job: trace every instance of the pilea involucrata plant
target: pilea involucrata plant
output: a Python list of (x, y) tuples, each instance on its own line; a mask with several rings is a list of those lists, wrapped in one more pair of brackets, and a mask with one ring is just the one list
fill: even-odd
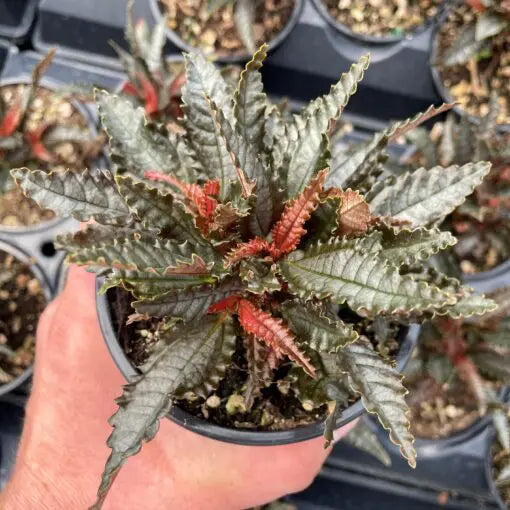
[(123, 99), (99, 90), (95, 95), (103, 125), (110, 138), (111, 157), (117, 174), (98, 170), (64, 174), (15, 169), (12, 174), (20, 187), (40, 204), (82, 221), (95, 220), (87, 229), (61, 240), (71, 262), (83, 265), (106, 278), (101, 292), (120, 285), (134, 296), (132, 321), (151, 319), (159, 324), (159, 340), (140, 370), (142, 374), (127, 385), (111, 423), (114, 429), (107, 443), (111, 449), (94, 508), (99, 508), (123, 462), (156, 434), (159, 420), (167, 414), (175, 400), (190, 392), (203, 397), (211, 395), (233, 362), (237, 339), (248, 364), (244, 394), (247, 407), (263, 397), (265, 387), (271, 384), (282, 365), (286, 367), (286, 381), (300, 400), (318, 408), (334, 402), (325, 427), (328, 442), (340, 414), (353, 398), (361, 398), (366, 409), (377, 416), (413, 467), (416, 459), (402, 380), (384, 346), (395, 342), (398, 327), (438, 315), (455, 317), (492, 310), (494, 303), (423, 265), (429, 256), (454, 244), (452, 235), (434, 226), (459, 205), (488, 172), (491, 164), (483, 162), (461, 166), (423, 168), (391, 178), (381, 178), (387, 143), (452, 105), (432, 108), (408, 121), (396, 123), (346, 157), (340, 155), (332, 162), (329, 147), (329, 134), (370, 63), (365, 55), (329, 91), (294, 116), (285, 118), (264, 93), (259, 70), (268, 50), (264, 44), (246, 66), (234, 91), (214, 66), (199, 54), (186, 55), (186, 84), (183, 90), (184, 132), (173, 133), (145, 119), (143, 110)]
[(114, 41), (109, 41), (122, 63), (129, 80), (123, 85), (122, 92), (130, 96), (143, 105), (147, 116), (162, 122), (166, 118), (175, 119), (181, 116), (180, 103), (180, 96), (185, 77), (183, 64), (179, 62), (170, 64), (165, 61), (163, 51), (166, 40), (165, 30), (167, 21), (164, 16), (151, 32), (145, 20), (141, 19), (135, 24), (133, 20), (132, 9), (133, 1), (129, 1), (127, 11), (125, 33), (125, 38), (129, 48), (129, 52), (125, 50)]

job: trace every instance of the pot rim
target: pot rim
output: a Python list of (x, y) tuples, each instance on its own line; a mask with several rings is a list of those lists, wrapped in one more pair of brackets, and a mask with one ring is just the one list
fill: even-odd
[[(262, 446), (281, 445), (299, 442), (322, 436), (324, 427), (324, 421), (317, 421), (312, 424), (288, 430), (278, 431), (257, 431), (229, 428), (215, 424), (186, 412), (176, 405), (171, 408), (168, 418), (187, 429), (210, 438), (236, 444)], [(109, 351), (116, 365), (127, 380), (139, 373), (132, 365), (118, 341), (114, 330), (110, 310), (110, 306), (106, 294), (100, 296), (97, 292), (104, 281), (104, 277), (96, 277), (96, 306), (101, 330)], [(403, 334), (403, 340), (396, 358), (398, 370), (402, 370), (409, 360), (416, 344), (420, 328), (416, 324), (410, 326)], [(355, 403), (348, 407), (337, 420), (335, 429), (339, 429), (365, 412), (360, 398)]]
[(476, 285), (478, 283), (500, 278), (504, 276), (508, 273), (510, 273), (510, 259), (489, 270), (470, 274), (462, 273), (462, 281), (467, 283)]
[(312, 0), (313, 5), (327, 23), (342, 34), (352, 39), (360, 41), (365, 44), (372, 45), (386, 45), (395, 44), (412, 39), (424, 32), (431, 26), (435, 25), (441, 16), (447, 0), (443, 0), (440, 5), (436, 16), (427, 19), (421, 24), (416, 26), (411, 30), (400, 35), (377, 36), (359, 33), (354, 31), (346, 25), (335, 19), (329, 12), (325, 5), (323, 0)]
[[(444, 84), (437, 64), (439, 52), (439, 32), (442, 25), (446, 22), (449, 9), (453, 8), (453, 4), (446, 4), (444, 10), (444, 15), (440, 18), (435, 26), (431, 39), (429, 54), (429, 66), (434, 84), (435, 87), (439, 95), (443, 101), (449, 103), (456, 102), (455, 99)], [(459, 105), (457, 104), (453, 107), (453, 111), (460, 117), (465, 117), (471, 122), (476, 125), (480, 124), (481, 118), (468, 112)], [(504, 124), (497, 124), (497, 128), (499, 132), (504, 133), (510, 132), (510, 123), (506, 123)]]
[[(34, 225), (28, 226), (9, 226), (0, 224), (0, 234), (13, 234), (34, 233), (52, 229), (61, 223), (66, 222), (68, 218), (55, 217), (49, 220), (46, 220)], [(85, 105), (75, 100), (69, 101), (75, 109), (79, 112), (86, 122), (90, 131), (92, 136), (97, 136), (99, 132), (97, 125)], [(0, 81), (0, 87), (15, 85), (25, 85), (30, 83), (30, 77), (21, 75), (23, 76), (3, 77)], [(63, 84), (59, 81), (49, 77), (43, 76), (40, 82), (40, 86), (54, 92)], [(99, 159), (102, 158), (100, 154)]]
[[(273, 39), (268, 42), (270, 52), (277, 48), (287, 37), (297, 24), (303, 8), (305, 0), (295, 0), (295, 5), (292, 13), (288, 21), (282, 29)], [(253, 56), (249, 53), (243, 53), (236, 55), (217, 55), (213, 53), (206, 56), (212, 56), (217, 63), (232, 64), (237, 64), (249, 61)], [(200, 51), (200, 48), (195, 47), (185, 42), (176, 32), (165, 26), (165, 32), (168, 39), (181, 50), (187, 52), (193, 52)], [(159, 0), (150, 0), (150, 5), (153, 16), (156, 22), (160, 22), (162, 18)]]
[[(32, 261), (30, 257), (23, 249), (4, 239), (0, 239), (0, 250), (12, 255), (18, 260), (24, 263), (29, 267), (31, 271), (41, 284), (46, 301), (46, 308), (54, 297), (52, 292), (50, 283), (45, 272), (38, 262)], [(22, 372), (23, 373), (8, 383), (1, 385), (0, 383), (0, 397), (5, 395), (20, 387), (22, 385), (30, 378), (33, 372), (33, 364)]]

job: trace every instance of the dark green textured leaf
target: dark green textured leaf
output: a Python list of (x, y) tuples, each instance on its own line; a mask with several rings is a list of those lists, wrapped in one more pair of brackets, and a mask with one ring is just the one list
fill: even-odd
[(399, 446), (402, 454), (407, 460), (410, 466), (414, 468), (416, 464), (416, 452), (413, 446), (414, 438), (410, 432), (409, 411), (405, 398), (407, 391), (403, 385), (401, 375), (396, 372), (390, 364), (382, 359), (367, 342), (358, 342), (348, 346), (339, 354), (346, 369), (352, 390), (361, 394), (363, 404), (368, 412), (376, 415), (384, 428), (390, 431), (390, 439)]
[(479, 369), (488, 376), (493, 379), (497, 379), (501, 380), (506, 384), (510, 384), (510, 358), (508, 355), (504, 355), (491, 351), (486, 351), (484, 352), (480, 352), (472, 353), (471, 356)]
[(122, 397), (118, 399), (119, 408), (109, 421), (114, 429), (107, 443), (112, 451), (106, 464), (98, 494), (98, 499), (93, 508), (100, 509), (115, 477), (126, 460), (140, 451), (143, 443), (152, 440), (159, 427), (159, 422), (170, 410), (173, 396), (178, 389), (193, 390), (200, 388), (212, 388), (217, 384), (225, 371), (225, 363), (231, 356), (234, 350), (235, 336), (231, 320), (215, 317), (204, 321), (196, 326), (185, 328), (175, 333), (170, 333), (170, 343), (162, 343), (142, 368), (143, 375), (137, 378), (130, 384), (126, 385)]
[(333, 321), (308, 305), (304, 305), (297, 302), (288, 302), (283, 305), (282, 310), (282, 315), (289, 325), (291, 329), (299, 338), (303, 342), (310, 348), (320, 352), (332, 353), (344, 348), (347, 345), (355, 341), (358, 337), (358, 333), (349, 325), (340, 320)]
[(452, 246), (456, 243), (456, 239), (452, 236), (450, 232), (442, 232), (436, 228), (428, 229), (422, 227), (414, 230), (404, 229), (397, 231), (391, 228), (387, 228), (383, 230), (381, 238), (382, 251), (381, 254), (391, 263), (398, 266), (406, 264), (411, 265), (417, 262), (428, 259), (433, 255)]
[(171, 194), (162, 192), (155, 188), (148, 187), (146, 183), (127, 176), (118, 175), (116, 179), (119, 187), (120, 192), (128, 206), (131, 213), (137, 217), (145, 228), (157, 228), (161, 230), (163, 236), (181, 241), (189, 241), (194, 244), (206, 246), (209, 244), (195, 226), (192, 216), (186, 212), (181, 204), (177, 203)]
[(207, 312), (209, 306), (233, 294), (239, 293), (243, 291), (244, 287), (238, 278), (229, 278), (220, 282), (216, 285), (209, 285), (190, 288), (183, 291), (173, 291), (148, 299), (136, 301), (132, 304), (137, 313), (153, 317), (167, 317), (176, 318), (188, 322), (193, 322), (201, 319)]
[(265, 119), (264, 115), (267, 103), (267, 97), (263, 90), (262, 78), (259, 70), (267, 56), (268, 45), (264, 44), (259, 49), (245, 67), (241, 74), (240, 81), (238, 87), (234, 93), (234, 117), (236, 121), (236, 127), (239, 134), (246, 143), (255, 145), (257, 151), (260, 151), (264, 134)]
[(72, 216), (80, 221), (87, 221), (93, 219), (99, 223), (118, 225), (128, 224), (132, 221), (129, 210), (118, 190), (112, 175), (106, 170), (91, 169), (80, 173), (71, 171), (46, 173), (40, 170), (30, 170), (26, 168), (11, 170), (11, 175), (24, 193), (35, 201), (42, 209), (52, 209), (58, 216), (65, 217)]
[(391, 181), (384, 181), (375, 186), (366, 197), (370, 205), (372, 213), (381, 216), (390, 216), (400, 220), (409, 221), (415, 226), (419, 226), (441, 220), (465, 200), (465, 199), (483, 179), (488, 174), (491, 164), (486, 162), (469, 163), (461, 167), (454, 165), (446, 168), (440, 167), (435, 167), (429, 170), (421, 168), (413, 172), (406, 172)]
[(168, 133), (164, 128), (160, 128), (146, 120), (143, 109), (135, 106), (128, 100), (114, 95), (110, 95), (106, 91), (96, 90), (95, 96), (103, 128), (109, 136), (112, 160), (122, 168), (126, 169), (141, 179), (148, 170), (170, 173), (183, 178), (190, 178), (189, 169), (183, 168), (181, 155), (178, 150), (178, 140), (176, 135)]
[(333, 302), (340, 304), (346, 302), (355, 311), (366, 310), (372, 314), (383, 312), (398, 313), (431, 310), (455, 302), (455, 298), (426, 283), (414, 281), (411, 277), (400, 275), (398, 269), (390, 265), (371, 251), (364, 251), (371, 248), (362, 241), (348, 240), (333, 240), (325, 244), (318, 244), (305, 251), (295, 251), (280, 263), (280, 268), (292, 291), (305, 298), (313, 296), (320, 298), (330, 297)]
[(211, 102), (219, 108), (230, 122), (232, 118), (232, 108), (227, 84), (216, 67), (203, 56), (199, 52), (185, 56), (187, 80), (182, 92), (183, 106), (185, 113), (185, 125), (188, 131), (189, 141), (195, 152), (202, 169), (209, 179), (219, 178), (220, 182), (220, 198), (227, 198), (230, 182), (236, 179), (235, 167), (226, 145), (224, 138), (220, 134), (214, 113), (211, 108)]

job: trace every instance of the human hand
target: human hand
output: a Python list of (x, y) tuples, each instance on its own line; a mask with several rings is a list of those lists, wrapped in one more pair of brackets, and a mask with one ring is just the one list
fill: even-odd
[[(62, 294), (48, 306), (41, 318), (37, 334), (37, 347), (32, 392), (27, 407), (25, 424), (14, 474), (10, 482), (0, 497), (0, 507), (4, 510), (86, 510), (94, 501), (99, 479), (109, 452), (105, 442), (111, 431), (107, 421), (116, 409), (114, 398), (120, 395), (124, 381), (105, 346), (96, 316), (94, 276), (76, 267), (71, 267), (66, 287)], [(302, 490), (311, 483), (328, 453), (323, 448), (323, 438), (289, 445), (265, 447), (234, 445), (210, 439), (187, 430), (164, 418), (156, 438), (144, 446), (139, 454), (129, 460), (120, 472), (104, 504), (104, 510), (139, 510), (168, 507), (176, 509), (239, 510), (269, 502), (285, 494)], [(337, 433), (339, 438), (349, 430), (349, 426)]]

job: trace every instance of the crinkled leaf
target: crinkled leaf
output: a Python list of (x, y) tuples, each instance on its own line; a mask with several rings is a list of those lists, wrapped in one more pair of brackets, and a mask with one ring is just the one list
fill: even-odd
[(315, 374), (315, 369), (306, 354), (302, 352), (296, 343), (294, 334), (288, 328), (281, 319), (277, 319), (267, 312), (257, 308), (248, 300), (242, 299), (238, 305), (238, 309), (239, 321), (243, 329), (248, 333), (252, 335), (260, 341), (265, 343), (278, 353), (285, 355), (302, 367), (305, 372), (313, 378)]
[(164, 237), (168, 237), (181, 241), (189, 241), (194, 244), (207, 246), (208, 242), (204, 239), (195, 225), (192, 216), (185, 211), (183, 206), (177, 202), (170, 193), (164, 193), (155, 188), (149, 187), (145, 182), (137, 180), (129, 176), (118, 175), (116, 179), (118, 184), (119, 190), (133, 215), (137, 217), (145, 228), (159, 229)]
[(97, 501), (93, 508), (100, 508), (115, 478), (122, 466), (129, 457), (138, 453), (143, 443), (151, 440), (158, 431), (160, 419), (170, 411), (173, 396), (179, 389), (194, 390), (201, 387), (210, 388), (216, 386), (225, 372), (225, 367), (234, 350), (235, 334), (230, 320), (221, 317), (206, 319), (198, 325), (183, 329), (176, 333), (170, 333), (169, 343), (163, 342), (151, 356), (142, 368), (142, 374), (125, 387), (122, 397), (118, 399), (119, 410), (110, 418), (110, 423), (114, 429), (107, 442), (112, 451), (107, 461), (98, 492)]
[(20, 168), (11, 171), (11, 175), (24, 193), (35, 201), (41, 208), (53, 210), (58, 216), (65, 217), (72, 216), (80, 221), (87, 221), (93, 219), (99, 223), (118, 225), (128, 224), (132, 221), (129, 209), (120, 194), (112, 176), (107, 170), (92, 169), (81, 172), (68, 171), (62, 172), (53, 171), (49, 173), (39, 170), (30, 170), (26, 168)]
[(363, 240), (333, 240), (327, 243), (314, 245), (306, 251), (295, 251), (279, 263), (282, 273), (294, 293), (306, 298), (313, 296), (320, 298), (330, 297), (333, 302), (340, 304), (346, 302), (354, 311), (365, 310), (372, 314), (383, 312), (404, 314), (414, 311), (430, 310), (456, 302), (454, 297), (422, 282), (417, 282), (409, 276), (402, 276), (397, 269), (372, 251), (366, 250), (369, 246), (364, 245)]
[(320, 195), (328, 170), (327, 168), (322, 170), (315, 176), (301, 193), (293, 200), (287, 203), (280, 219), (274, 226), (271, 232), (272, 242), (274, 247), (279, 254), (287, 254), (296, 248), (306, 231), (303, 227), (305, 223), (310, 217), (312, 213), (317, 207), (320, 201)]
[(196, 158), (209, 179), (219, 178), (220, 182), (220, 198), (227, 198), (230, 182), (236, 179), (235, 167), (226, 145), (225, 140), (221, 135), (211, 106), (211, 102), (221, 110), (227, 120), (232, 121), (232, 112), (231, 101), (227, 84), (218, 69), (201, 54), (197, 52), (185, 56), (187, 80), (182, 92), (183, 107), (185, 114), (185, 125), (188, 131), (188, 139), (196, 154)]
[(199, 320), (207, 313), (208, 309), (211, 305), (220, 301), (232, 294), (241, 293), (244, 287), (238, 278), (228, 278), (215, 285), (208, 285), (190, 288), (184, 290), (172, 291), (154, 297), (150, 299), (139, 300), (131, 303), (137, 313), (150, 317), (169, 317), (179, 319), (189, 323)]
[(144, 177), (145, 172), (151, 170), (174, 174), (183, 179), (188, 179), (195, 176), (190, 168), (184, 167), (183, 162), (182, 147), (178, 150), (179, 141), (177, 135), (168, 132), (165, 128), (157, 126), (146, 119), (142, 108), (136, 107), (128, 100), (101, 90), (96, 90), (95, 96), (102, 125), (109, 137), (111, 157), (114, 162), (124, 169), (128, 170), (140, 178)]
[(465, 197), (472, 193), (475, 187), (479, 185), (490, 169), (490, 163), (484, 162), (477, 163), (469, 163), (461, 167), (454, 165), (446, 168), (440, 167), (435, 167), (429, 170), (421, 168), (413, 172), (406, 172), (388, 181), (383, 181), (377, 184), (366, 197), (373, 214), (383, 216), (390, 216), (399, 220), (410, 221), (415, 227), (441, 220), (465, 200)]
[(261, 150), (265, 124), (265, 112), (267, 104), (267, 100), (266, 95), (263, 90), (262, 78), (260, 70), (267, 55), (268, 45), (264, 44), (254, 53), (253, 57), (246, 65), (244, 69), (241, 73), (239, 84), (234, 93), (234, 115), (237, 131), (245, 142), (254, 145), (259, 152)]
[(381, 240), (382, 250), (381, 254), (391, 263), (398, 266), (406, 264), (411, 265), (423, 260), (427, 259), (441, 250), (445, 250), (456, 244), (456, 239), (447, 231), (443, 232), (436, 228), (428, 229), (421, 227), (413, 230), (405, 229), (397, 231), (391, 228), (386, 228), (382, 230)]
[(332, 353), (344, 348), (347, 345), (353, 342), (358, 338), (358, 334), (351, 325), (347, 324), (340, 320), (333, 321), (308, 305), (301, 304), (297, 302), (287, 302), (282, 307), (282, 315), (294, 333), (310, 348), (320, 352)]
[(509, 22), (501, 15), (494, 13), (489, 10), (486, 10), (477, 17), (475, 28), (475, 40), (479, 42), (492, 37), (500, 33), (507, 27)]
[(240, 265), (239, 274), (245, 285), (246, 289), (255, 294), (263, 294), (266, 292), (274, 292), (281, 289), (281, 285), (276, 274), (276, 266), (274, 265), (269, 266), (263, 262), (253, 259), (251, 260), (243, 260)]
[(324, 137), (329, 128), (330, 121), (336, 121), (340, 116), (350, 97), (356, 92), (358, 84), (362, 79), (365, 71), (368, 67), (370, 60), (369, 55), (361, 56), (358, 63), (352, 65), (350, 71), (343, 74), (338, 82), (332, 86), (329, 94), (321, 97), (310, 103), (300, 115), (295, 118), (294, 124), (297, 129), (297, 140), (288, 147), (290, 159), (287, 170), (287, 184), (286, 188), (287, 196), (291, 198), (303, 190), (316, 171), (328, 165), (329, 154), (327, 137)]
[(234, 8), (234, 20), (238, 35), (244, 46), (250, 53), (254, 53), (256, 51), (256, 47), (254, 29), (257, 4), (252, 0), (236, 0)]
[(410, 466), (414, 468), (416, 464), (416, 452), (413, 445), (415, 439), (410, 432), (409, 411), (405, 398), (407, 391), (403, 385), (402, 376), (395, 371), (391, 364), (383, 360), (373, 349), (368, 342), (359, 342), (348, 346), (340, 353), (352, 390), (361, 394), (363, 404), (368, 412), (376, 415), (384, 428), (390, 431), (390, 440), (399, 446), (402, 454), (407, 460)]

